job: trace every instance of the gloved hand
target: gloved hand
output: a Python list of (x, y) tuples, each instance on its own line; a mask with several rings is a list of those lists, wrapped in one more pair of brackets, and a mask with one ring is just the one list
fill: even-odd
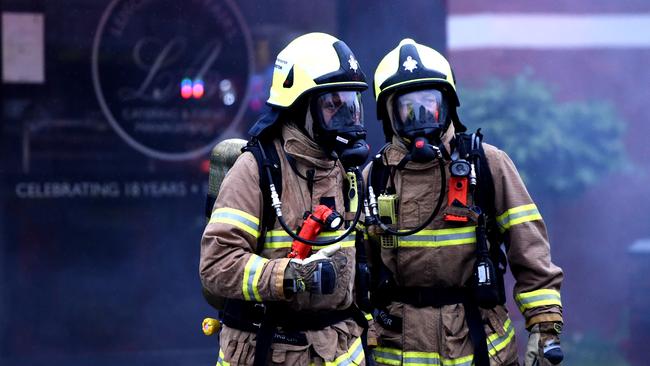
[(308, 292), (316, 294), (332, 294), (336, 286), (337, 274), (337, 269), (331, 257), (341, 248), (340, 244), (334, 244), (318, 250), (318, 252), (303, 260), (296, 258), (291, 259), (284, 273), (284, 287), (285, 293), (294, 294), (304, 292)]
[(562, 330), (562, 323), (558, 322), (542, 322), (533, 326), (530, 330), (529, 338), (525, 358), (525, 366), (543, 366), (556, 365), (560, 364), (564, 357), (563, 352), (561, 348), (559, 336)]

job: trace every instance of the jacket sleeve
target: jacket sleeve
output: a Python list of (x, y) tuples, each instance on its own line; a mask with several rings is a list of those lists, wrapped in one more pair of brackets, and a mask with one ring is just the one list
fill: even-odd
[(254, 253), (261, 230), (261, 218), (263, 210), (262, 194), (259, 187), (259, 174), (256, 160), (251, 153), (245, 153), (240, 156), (224, 179), (210, 219), (204, 231), (201, 242), (200, 275), (203, 288), (213, 295), (250, 301), (284, 300), (283, 285), (284, 272), (290, 260), (286, 258), (268, 259)]
[(526, 327), (545, 321), (562, 321), (562, 307), (560, 289), (563, 276), (562, 270), (551, 261), (550, 245), (545, 224), (537, 207), (532, 200), (513, 163), (506, 153), (490, 146), (486, 146), (486, 154), (495, 186), (495, 202), (497, 226), (504, 236), (508, 259), (515, 279), (514, 296), (516, 304), (526, 319)]

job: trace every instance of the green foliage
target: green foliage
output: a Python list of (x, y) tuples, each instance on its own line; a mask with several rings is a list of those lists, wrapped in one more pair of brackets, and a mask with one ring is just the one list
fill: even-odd
[(528, 72), (510, 79), (500, 80), (496, 79), (488, 80), (483, 88), (460, 90), (461, 106), (459, 112), (461, 119), (471, 131), (480, 127), (486, 137), (485, 141), (507, 152), (517, 166), (529, 189), (544, 196), (575, 195), (597, 182), (605, 175), (624, 166), (626, 156), (622, 139), (625, 127), (611, 104), (600, 101), (558, 102), (547, 85), (532, 78)]

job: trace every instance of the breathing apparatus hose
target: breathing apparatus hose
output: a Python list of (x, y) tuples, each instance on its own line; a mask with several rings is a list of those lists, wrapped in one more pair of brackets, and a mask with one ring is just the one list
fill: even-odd
[(369, 213), (385, 233), (396, 236), (405, 236), (412, 235), (422, 230), (432, 222), (439, 212), (445, 197), (446, 185), (446, 177), (444, 160), (439, 148), (436, 148), (436, 157), (440, 168), (441, 180), (441, 187), (439, 197), (435, 208), (429, 217), (424, 222), (413, 229), (405, 230), (395, 230), (389, 227), (384, 223), (381, 220), (378, 215), (377, 205), (372, 186), (371, 175), (373, 174), (369, 174), (369, 182), (368, 187), (370, 199), (371, 200)]
[[(267, 164), (265, 168), (269, 183), (269, 187), (271, 194), (272, 206), (274, 209), (279, 222), (285, 232), (294, 239), (309, 245), (317, 245), (321, 246), (334, 244), (341, 241), (349, 235), (356, 227), (360, 219), (363, 199), (363, 196), (359, 197), (355, 214), (352, 222), (345, 232), (334, 238), (326, 240), (315, 241), (302, 238), (291, 230), (285, 222), (281, 208), (282, 204), (275, 188), (270, 168)], [(363, 187), (363, 178), (359, 171), (358, 167), (354, 167), (350, 169), (355, 175), (358, 183), (357, 187)], [(263, 148), (260, 146), (261, 155), (266, 162), (267, 158)], [(362, 192), (365, 190), (357, 188), (357, 192)]]

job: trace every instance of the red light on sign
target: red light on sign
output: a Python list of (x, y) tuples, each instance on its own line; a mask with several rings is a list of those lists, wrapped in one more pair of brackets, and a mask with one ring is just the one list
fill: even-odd
[(184, 99), (188, 99), (192, 98), (196, 99), (200, 99), (204, 96), (205, 92), (204, 87), (204, 83), (201, 79), (197, 79), (193, 80), (189, 78), (184, 78), (181, 82), (180, 88), (181, 97)]
[(198, 79), (197, 80), (196, 79), (192, 88), (192, 96), (196, 99), (201, 99), (204, 94), (204, 85), (202, 80)]
[(192, 81), (188, 78), (184, 78), (181, 82), (181, 88), (180, 93), (181, 91), (181, 97), (184, 99), (188, 99), (192, 97), (193, 93)]

